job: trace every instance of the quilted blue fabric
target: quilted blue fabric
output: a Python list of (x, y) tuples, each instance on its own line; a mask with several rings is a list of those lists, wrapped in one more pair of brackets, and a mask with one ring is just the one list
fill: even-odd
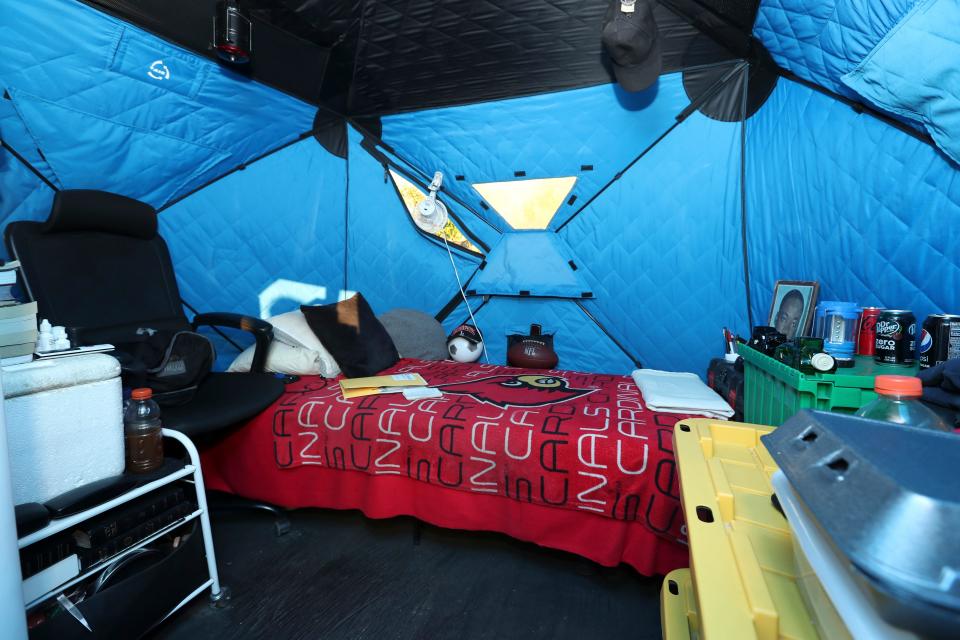
[(821, 284), (820, 299), (847, 300), (864, 305), (912, 309), (921, 320), (927, 313), (959, 312), (957, 293), (960, 288), (960, 255), (956, 251), (960, 237), (957, 222), (960, 217), (960, 172), (936, 149), (870, 116), (860, 115), (839, 102), (793, 82), (781, 81), (767, 103), (748, 121), (747, 146), (748, 221), (753, 312), (756, 319), (767, 318), (775, 279), (816, 280)]
[[(349, 176), (347, 233), (347, 289), (361, 292), (377, 314), (399, 307), (419, 309), (432, 314), (439, 312), (458, 290), (447, 252), (442, 243), (426, 239), (416, 228), (383, 166), (360, 146), (361, 136), (352, 126), (349, 130)], [(453, 249), (454, 260), (464, 282), (475, 271), (481, 259)]]
[(710, 357), (718, 354), (722, 325), (743, 333), (748, 332), (740, 232), (739, 177), (739, 123), (719, 123), (695, 113), (662, 141), (560, 233), (577, 255), (580, 271), (595, 293), (597, 314), (607, 328), (649, 368), (705, 373)]
[[(776, 279), (818, 280), (822, 298), (910, 308), (918, 314), (958, 310), (960, 170), (932, 146), (801, 85), (784, 80), (746, 126), (746, 185), (740, 185), (742, 123), (718, 122), (696, 113), (667, 133), (688, 101), (677, 73), (635, 97), (608, 86), (384, 117), (384, 140), (421, 175), (444, 170), (447, 190), (477, 211), (483, 222), (448, 198), (448, 205), (491, 246), (484, 271), (479, 258), (454, 248), (454, 263), (467, 288), (503, 294), (523, 289), (549, 296), (594, 294), (582, 303), (554, 297), (492, 297), (477, 314), (493, 362), (504, 362), (507, 335), (539, 323), (555, 336), (562, 367), (627, 373), (634, 365), (615, 340), (648, 367), (704, 373), (708, 359), (720, 352), (720, 326), (748, 333), (741, 238), (741, 186), (745, 186), (752, 303), (756, 322), (765, 320)], [(0, 100), (0, 136), (57, 186), (108, 189), (161, 205), (310, 129), (314, 110), (308, 105), (240, 77), (76, 1), (0, 2), (0, 85), (8, 98)], [(349, 129), (349, 160), (334, 157), (308, 137), (180, 201), (159, 215), (185, 298), (196, 306), (266, 316), (361, 290), (378, 313), (405, 306), (436, 313), (458, 293), (444, 244), (417, 231), (381, 163), (361, 147), (359, 133)], [(871, 72), (891, 73), (904, 60), (885, 58), (892, 30), (909, 12), (944, 0), (764, 0), (754, 30), (780, 64), (804, 78), (848, 96), (856, 96), (843, 80), (864, 79), (858, 88), (882, 107), (935, 124), (939, 112), (909, 109), (869, 89), (883, 86), (898, 98), (922, 96), (925, 109), (934, 106), (924, 90), (950, 88), (953, 75), (875, 78)], [(576, 175), (578, 184), (546, 232), (516, 233), (473, 191), (472, 183)], [(7, 152), (0, 149), (0, 221), (47, 216), (52, 190)], [(653, 149), (594, 200), (600, 189), (664, 133)], [(444, 324), (448, 330), (468, 317), (461, 303)], [(947, 21), (940, 18), (924, 32), (937, 34)], [(923, 81), (902, 91), (896, 79)], [(895, 48), (919, 51), (932, 40)], [(584, 211), (561, 229), (561, 224), (588, 201)], [(606, 335), (584, 308), (611, 333)]]
[(919, 0), (762, 0), (758, 12), (754, 26), (754, 34), (767, 48), (778, 65), (795, 73), (799, 76), (847, 97), (856, 98), (856, 94), (841, 81), (842, 76), (852, 70), (881, 40), (886, 34)]
[(915, 6), (859, 65), (842, 78), (846, 84), (878, 106), (905, 118), (921, 122), (941, 149), (960, 166), (960, 74), (957, 69), (960, 58), (960, 4), (954, 0), (924, 0)]
[(184, 300), (205, 310), (224, 309), (265, 317), (296, 309), (301, 304), (321, 304), (338, 300), (344, 288), (345, 198), (346, 161), (325, 151), (313, 138), (308, 138), (234, 173), (170, 207), (159, 215), (160, 231), (169, 246)]
[[(668, 136), (559, 234), (562, 260), (549, 267), (531, 251), (511, 252), (510, 260), (499, 260), (502, 250), (524, 235), (515, 233), (491, 210), (484, 210), (471, 183), (515, 179), (518, 170), (527, 178), (578, 175), (573, 200), (563, 205), (551, 224), (552, 232), (676, 122), (676, 116), (689, 104), (679, 74), (670, 74), (649, 91), (632, 97), (609, 85), (553, 94), (384, 117), (384, 141), (424, 173), (442, 169), (448, 178), (444, 187), (465, 201), (506, 234), (488, 255), (488, 264), (470, 287), (481, 293), (516, 294), (520, 288), (533, 294), (575, 296), (589, 290), (596, 299), (585, 302), (609, 331), (646, 366), (703, 372), (718, 342), (719, 328), (724, 324), (746, 331), (746, 310), (739, 226), (739, 126), (711, 120), (696, 114)], [(629, 358), (573, 303), (497, 299), (485, 306), (478, 323), (492, 323), (498, 336), (501, 325), (518, 324), (510, 333), (548, 317), (560, 327), (560, 340), (573, 340), (570, 331), (583, 331), (605, 347), (585, 346), (572, 361), (586, 371), (609, 371), (612, 363), (629, 363)], [(465, 317), (462, 307), (450, 322), (450, 328)], [(572, 258), (579, 270), (573, 271), (566, 263)], [(562, 276), (583, 282), (560, 283)], [(506, 319), (493, 318), (508, 309)]]
[(579, 298), (590, 290), (571, 263), (574, 256), (570, 248), (552, 231), (540, 232), (513, 232), (503, 235), (487, 256), (487, 264), (471, 284), (470, 288), (480, 294), (519, 295), (525, 290), (525, 295)]
[[(313, 138), (308, 138), (234, 173), (170, 207), (159, 215), (160, 230), (170, 250), (182, 296), (187, 302), (203, 311), (228, 310), (265, 318), (299, 308), (299, 304), (320, 304), (338, 301), (344, 291), (345, 211), (346, 162), (323, 149)], [(217, 339), (218, 366), (224, 368), (238, 353), (225, 342)], [(249, 342), (249, 335), (233, 335), (239, 341)]]
[[(246, 161), (297, 137), (311, 128), (314, 110), (311, 106), (235, 74), (83, 4), (69, 0), (0, 1), (0, 39), (4, 49), (0, 61), (0, 85), (10, 99), (0, 111), (0, 134), (61, 188), (100, 188), (135, 197), (159, 206)], [(39, 162), (40, 151), (47, 162)]]
[(443, 171), (447, 177), (445, 188), (467, 203), (501, 231), (511, 228), (493, 209), (484, 209), (479, 194), (470, 186), (474, 183), (514, 180), (521, 171), (524, 179), (578, 176), (569, 200), (551, 222), (551, 229), (556, 227), (644, 149), (669, 128), (675, 117), (689, 102), (683, 89), (681, 73), (661, 76), (658, 83), (644, 92), (632, 95), (610, 84), (557, 93), (389, 116), (383, 119), (383, 139), (424, 172)]
[[(53, 197), (53, 191), (42, 182), (11, 154), (0, 147), (0, 228), (5, 227), (6, 223), (15, 216), (19, 219), (36, 220), (44, 220), (49, 213)], [(0, 243), (0, 259), (7, 259), (6, 247)]]

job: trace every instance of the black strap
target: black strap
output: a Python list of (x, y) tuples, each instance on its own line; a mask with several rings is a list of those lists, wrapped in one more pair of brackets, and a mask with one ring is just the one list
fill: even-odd
[(13, 148), (4, 140), (0, 138), (0, 147), (6, 150), (41, 181), (54, 191), (60, 191), (57, 186)]
[(640, 360), (636, 357), (619, 341), (609, 332), (606, 328), (585, 306), (581, 301), (577, 300), (572, 300), (581, 310), (607, 337), (613, 343), (628, 357), (637, 368), (642, 369), (643, 366)]
[(746, 170), (746, 135), (749, 76), (749, 67), (744, 70), (745, 75), (741, 101), (742, 116), (740, 138), (740, 148), (741, 152), (740, 173), (741, 233), (744, 279), (748, 323), (748, 327), (753, 328), (749, 263), (748, 252)]
[[(211, 325), (210, 328), (240, 352), (244, 352), (244, 347), (241, 346), (229, 337), (226, 333), (216, 326)], [(185, 300), (181, 298), (181, 303), (195, 315), (199, 315), (199, 311)]]

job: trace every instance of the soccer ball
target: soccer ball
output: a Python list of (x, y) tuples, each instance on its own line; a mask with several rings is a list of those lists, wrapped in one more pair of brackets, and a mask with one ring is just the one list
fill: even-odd
[(483, 349), (483, 343), (474, 343), (462, 337), (456, 337), (448, 342), (448, 349), (451, 359), (458, 362), (465, 363), (469, 363), (477, 361), (481, 356)]

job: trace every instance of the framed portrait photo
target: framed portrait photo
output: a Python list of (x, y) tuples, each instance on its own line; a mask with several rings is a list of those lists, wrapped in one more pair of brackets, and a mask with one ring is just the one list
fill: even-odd
[(779, 280), (775, 285), (769, 317), (768, 324), (785, 335), (789, 339), (799, 336), (809, 335), (817, 301), (819, 286), (817, 282)]

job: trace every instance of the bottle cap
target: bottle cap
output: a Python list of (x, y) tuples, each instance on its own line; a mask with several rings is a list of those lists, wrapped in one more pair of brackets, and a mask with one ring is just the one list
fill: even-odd
[(885, 395), (900, 395), (914, 397), (920, 397), (922, 394), (922, 384), (919, 378), (911, 376), (889, 375), (883, 375), (875, 377), (875, 390), (878, 394)]
[(144, 400), (152, 398), (152, 389), (148, 388), (138, 388), (131, 391), (131, 399), (136, 400)]
[(828, 353), (820, 352), (811, 356), (811, 366), (816, 370), (822, 372), (827, 372), (834, 368), (836, 363), (836, 359)]

